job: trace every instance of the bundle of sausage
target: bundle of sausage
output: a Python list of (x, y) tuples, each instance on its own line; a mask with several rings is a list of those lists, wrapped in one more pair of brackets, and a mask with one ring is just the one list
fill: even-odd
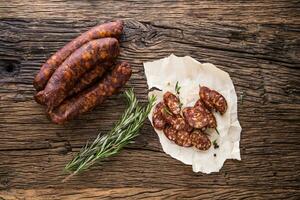
[(217, 123), (215, 117), (212, 112), (213, 109), (223, 114), (227, 111), (227, 103), (225, 99), (221, 94), (204, 86), (200, 88), (199, 94), (200, 98), (193, 107), (187, 107), (182, 110), (182, 116), (181, 113), (181, 106), (179, 98), (175, 95), (170, 92), (166, 92), (163, 97), (163, 101), (157, 104), (153, 112), (152, 121), (155, 128), (159, 130), (163, 130), (164, 134), (169, 140), (174, 141), (177, 145), (185, 147), (193, 146), (200, 150), (207, 150), (211, 147), (211, 142), (209, 138), (205, 132), (206, 128), (217, 128)]
[(97, 26), (84, 33), (66, 45), (51, 57), (47, 61), (41, 68), (34, 80), (34, 86), (38, 92), (35, 96), (35, 100), (39, 103), (47, 106), (47, 113), (53, 122), (61, 124), (77, 116), (82, 113), (89, 111), (104, 101), (108, 97), (112, 95), (125, 85), (131, 75), (131, 68), (127, 62), (116, 63), (116, 59), (120, 52), (118, 40), (123, 30), (123, 23), (120, 21), (115, 21)]

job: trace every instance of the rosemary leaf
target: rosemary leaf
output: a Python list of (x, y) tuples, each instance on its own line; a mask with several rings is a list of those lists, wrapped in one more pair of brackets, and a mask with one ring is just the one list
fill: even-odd
[(139, 133), (139, 131), (152, 108), (156, 99), (154, 96), (150, 97), (149, 102), (147, 106), (140, 106), (138, 101), (132, 89), (130, 89), (124, 92), (128, 106), (123, 114), (120, 119), (109, 133), (104, 135), (100, 133), (98, 135), (92, 143), (87, 143), (80, 151), (65, 167), (65, 171), (72, 173), (63, 181), (65, 181), (74, 175), (78, 173), (88, 169), (89, 167), (107, 157), (112, 156), (120, 152), (120, 150), (134, 139)]

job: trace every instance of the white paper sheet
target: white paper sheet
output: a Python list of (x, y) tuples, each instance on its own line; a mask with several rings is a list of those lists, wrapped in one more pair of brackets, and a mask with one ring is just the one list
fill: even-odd
[[(210, 149), (206, 151), (201, 151), (192, 147), (188, 148), (179, 146), (167, 139), (163, 132), (155, 129), (158, 136), (164, 152), (168, 154), (172, 157), (188, 165), (192, 165), (193, 171), (206, 173), (217, 172), (221, 169), (226, 159), (241, 159), (239, 146), (241, 129), (237, 116), (237, 97), (234, 86), (229, 74), (209, 63), (201, 63), (197, 61), (189, 56), (182, 57), (178, 57), (172, 54), (168, 57), (151, 62), (143, 63), (149, 89), (155, 87), (161, 89), (162, 91), (154, 90), (156, 91), (149, 92), (149, 96), (153, 94), (157, 96), (157, 103), (162, 101), (163, 94), (167, 91), (175, 93), (175, 86), (177, 81), (181, 87), (180, 92), (180, 99), (183, 104), (183, 107), (189, 106), (193, 106), (195, 102), (199, 99), (199, 85), (206, 86), (219, 92), (226, 98), (228, 105), (228, 109), (225, 114), (221, 116), (219, 113), (214, 113), (218, 126), (219, 136), (213, 128), (207, 130), (210, 136), (211, 141), (216, 140), (220, 148), (214, 149), (213, 144)], [(152, 113), (151, 111), (148, 117), (152, 124)]]

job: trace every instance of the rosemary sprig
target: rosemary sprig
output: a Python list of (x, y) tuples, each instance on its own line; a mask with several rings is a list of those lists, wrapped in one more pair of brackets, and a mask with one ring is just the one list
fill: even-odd
[(172, 114), (167, 107), (163, 107), (163, 112), (168, 115), (172, 115)]
[(105, 158), (112, 156), (120, 152), (120, 150), (134, 139), (139, 133), (139, 131), (148, 115), (154, 105), (156, 98), (155, 96), (150, 97), (148, 105), (143, 107), (139, 105), (139, 103), (132, 89), (125, 91), (125, 97), (128, 104), (128, 107), (123, 114), (121, 118), (114, 127), (108, 134), (104, 135), (99, 134), (93, 142), (89, 144), (87, 143), (81, 150), (65, 167), (65, 171), (73, 173), (64, 180), (65, 181), (76, 174), (85, 170), (95, 163), (100, 161)]
[(214, 149), (220, 148), (219, 147), (219, 146), (217, 142), (217, 140), (216, 138), (213, 142)]
[(178, 96), (180, 93), (181, 85), (180, 87), (178, 82), (177, 80), (175, 87), (175, 90)]

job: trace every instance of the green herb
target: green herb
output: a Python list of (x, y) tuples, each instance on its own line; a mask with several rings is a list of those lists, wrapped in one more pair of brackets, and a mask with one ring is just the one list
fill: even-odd
[(240, 100), (241, 104), (243, 104), (244, 96), (245, 96), (244, 92), (241, 92), (240, 96)]
[(183, 104), (184, 103), (180, 102), (179, 103), (180, 110), (182, 108)]
[(180, 87), (178, 82), (177, 80), (175, 87), (175, 90), (178, 96), (180, 93), (181, 85)]
[(219, 131), (218, 131), (216, 127), (215, 129), (218, 135), (220, 135)]
[(147, 106), (140, 106), (138, 101), (132, 89), (125, 91), (125, 96), (128, 106), (121, 118), (114, 127), (108, 134), (104, 135), (99, 134), (93, 142), (89, 144), (87, 143), (81, 150), (65, 167), (65, 171), (72, 173), (65, 179), (62, 181), (65, 181), (76, 174), (83, 171), (88, 169), (89, 167), (105, 158), (112, 156), (120, 152), (121, 149), (129, 143), (137, 136), (139, 135), (139, 131), (152, 108), (156, 99), (155, 95), (151, 97)]
[(219, 146), (216, 139), (213, 141), (214, 150), (215, 149), (219, 148)]
[(163, 108), (163, 112), (168, 115), (172, 115), (172, 114), (166, 106), (164, 107)]

